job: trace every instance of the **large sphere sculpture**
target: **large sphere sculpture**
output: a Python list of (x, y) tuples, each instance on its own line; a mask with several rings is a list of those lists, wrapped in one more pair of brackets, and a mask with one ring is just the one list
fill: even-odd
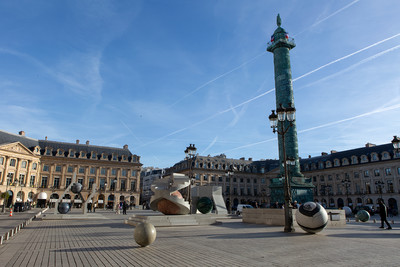
[(296, 220), (299, 226), (305, 231), (309, 233), (314, 234), (323, 230), (326, 226), (328, 222), (328, 215), (325, 209), (319, 204), (315, 202), (307, 202), (302, 204), (297, 211), (296, 216)]
[(74, 183), (71, 187), (71, 191), (75, 194), (76, 194), (80, 193), (82, 189), (82, 185), (79, 183)]
[(62, 214), (66, 214), (70, 211), (70, 207), (69, 203), (61, 202), (63, 203), (59, 203), (58, 208), (58, 212)]
[(141, 247), (145, 247), (151, 244), (155, 241), (156, 237), (156, 230), (154, 226), (150, 223), (145, 222), (137, 225), (134, 230), (134, 238), (137, 244), (139, 244)]
[(370, 214), (365, 210), (361, 210), (357, 212), (356, 217), (356, 218), (362, 222), (367, 222), (370, 218)]
[(197, 208), (202, 214), (206, 214), (212, 211), (213, 207), (213, 202), (210, 198), (206, 197), (203, 197), (199, 199), (197, 203)]

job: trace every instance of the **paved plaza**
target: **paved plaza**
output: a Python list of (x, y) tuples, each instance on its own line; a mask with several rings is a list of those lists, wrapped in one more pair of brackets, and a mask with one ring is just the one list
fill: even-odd
[[(80, 220), (34, 220), (17, 234), (0, 246), (0, 266), (400, 266), (400, 224), (395, 221), (393, 230), (379, 229), (379, 224), (372, 221), (365, 223), (350, 222), (343, 228), (328, 228), (316, 235), (310, 235), (297, 228), (295, 233), (283, 233), (283, 227), (248, 224), (242, 223), (240, 218), (227, 219), (216, 225), (176, 227), (157, 227), (157, 239), (151, 246), (142, 248), (134, 242), (133, 234), (134, 228), (123, 223), (124, 219), (135, 213), (152, 213), (148, 211), (128, 211), (128, 215), (117, 215), (110, 211), (99, 211), (106, 219)], [(5, 224), (9, 218), (2, 215), (0, 224)]]

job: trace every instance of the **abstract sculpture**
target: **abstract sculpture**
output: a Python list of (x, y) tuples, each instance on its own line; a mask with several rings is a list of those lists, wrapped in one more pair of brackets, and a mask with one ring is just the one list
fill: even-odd
[(189, 202), (185, 201), (181, 194), (178, 190), (180, 190), (189, 186), (190, 182), (189, 178), (182, 174), (173, 173), (172, 175), (163, 178), (156, 181), (152, 184), (151, 189), (154, 193), (150, 201), (150, 208), (155, 211), (159, 211), (166, 215), (184, 215), (189, 214), (190, 210)]
[(302, 205), (298, 208), (296, 215), (296, 220), (299, 226), (305, 231), (309, 233), (314, 234), (323, 230), (326, 226), (328, 222), (328, 216), (326, 210), (319, 204), (315, 202), (307, 202)]

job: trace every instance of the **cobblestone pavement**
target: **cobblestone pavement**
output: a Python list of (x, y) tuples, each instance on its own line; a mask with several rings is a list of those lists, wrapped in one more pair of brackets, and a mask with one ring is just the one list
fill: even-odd
[(400, 266), (400, 224), (396, 222), (391, 230), (379, 229), (379, 224), (372, 221), (365, 223), (352, 222), (341, 228), (328, 228), (316, 235), (305, 234), (299, 227), (294, 234), (283, 233), (283, 227), (274, 227), (262, 225), (245, 224), (239, 219), (224, 220), (221, 224), (208, 226), (162, 227), (157, 228), (157, 239), (152, 245), (143, 248), (136, 244), (133, 237), (134, 227), (123, 224), (124, 215), (119, 215), (109, 212), (103, 212), (108, 219), (100, 220), (35, 220), (0, 247), (0, 266), (7, 266), (303, 266)]

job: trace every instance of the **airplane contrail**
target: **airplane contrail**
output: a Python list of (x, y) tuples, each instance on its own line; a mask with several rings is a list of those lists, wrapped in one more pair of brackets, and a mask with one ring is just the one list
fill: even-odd
[(383, 55), (390, 52), (400, 48), (400, 45), (396, 45), (398, 46), (395, 46), (373, 55), (358, 62), (348, 67), (330, 75), (326, 76), (325, 77), (318, 80), (305, 85), (297, 89), (298, 90), (302, 89), (303, 88), (308, 87), (321, 82), (324, 81), (331, 79), (331, 78), (347, 72), (352, 69), (353, 69), (358, 66), (370, 61)]
[[(146, 146), (153, 143), (160, 141), (168, 137), (184, 131), (194, 127), (212, 119), (218, 116), (231, 111), (237, 108), (249, 103), (270, 93), (276, 89), (273, 88), (259, 95), (247, 100), (232, 107), (232, 106), (224, 110), (218, 112), (200, 121), (188, 126), (175, 131), (159, 138), (155, 140), (142, 145), (142, 146)], [(293, 82), (297, 81), (314, 73), (333, 64), (341, 61), (378, 45), (382, 43), (390, 40), (399, 36), (400, 36), (400, 32), (390, 37), (370, 45), (352, 53), (330, 62), (309, 72), (294, 79), (293, 78)], [(391, 51), (398, 48), (397, 46), (389, 49), (387, 49)], [(386, 51), (375, 54), (379, 56)], [(365, 63), (367, 61), (363, 60), (361, 62)], [(375, 56), (370, 56), (373, 57)]]
[(220, 75), (209, 81), (198, 87), (189, 93), (185, 95), (170, 105), (170, 107), (174, 106), (178, 103), (182, 101), (184, 99), (210, 84), (219, 79), (239, 69), (253, 61), (263, 55), (266, 54), (266, 51), (260, 54), (259, 54), (251, 59), (246, 61), (240, 65)]
[(293, 37), (297, 36), (308, 30), (313, 27), (314, 27), (319, 24), (334, 16), (344, 10), (348, 8), (354, 4), (360, 1), (358, 0), (356, 0), (343, 7), (333, 13), (322, 19), (316, 22), (309, 27), (294, 35)]
[[(369, 112), (363, 113), (358, 115), (343, 119), (327, 123), (301, 130), (298, 131), (298, 133), (303, 133), (330, 126), (334, 125), (353, 120), (371, 115), (384, 112), (389, 111), (400, 108), (400, 104), (396, 104), (386, 107), (377, 109)], [(276, 138), (272, 138), (257, 142), (249, 144), (244, 145), (221, 152), (215, 154), (225, 153), (236, 150), (246, 148), (257, 145), (265, 143), (276, 140), (278, 138), (274, 137)]]

